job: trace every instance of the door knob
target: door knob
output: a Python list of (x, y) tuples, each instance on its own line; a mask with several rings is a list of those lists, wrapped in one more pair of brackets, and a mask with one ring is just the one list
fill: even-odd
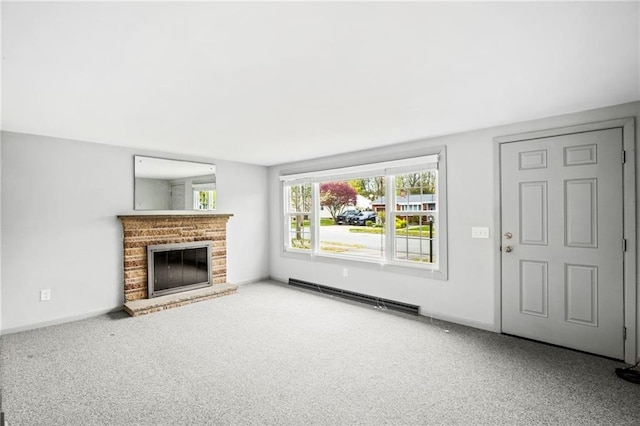
[(504, 251), (508, 253), (512, 252), (513, 249), (512, 246), (506, 246), (504, 249)]
[(507, 232), (504, 235), (504, 237), (507, 239), (511, 239), (513, 235), (511, 234), (513, 233)]

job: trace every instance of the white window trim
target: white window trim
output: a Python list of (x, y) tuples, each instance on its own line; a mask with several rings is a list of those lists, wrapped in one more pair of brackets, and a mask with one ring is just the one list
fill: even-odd
[(425, 155), (415, 156), (408, 158), (383, 162), (377, 161), (358, 165), (329, 169), (290, 174), (282, 174), (279, 179), (284, 182), (311, 182), (315, 183), (324, 182), (328, 180), (346, 180), (371, 175), (401, 174), (406, 171), (413, 171), (418, 167), (422, 166), (427, 167), (438, 164), (440, 152)]
[[(309, 216), (311, 231), (311, 250), (301, 250), (287, 247), (289, 235), (288, 224), (283, 222), (282, 256), (346, 265), (365, 264), (378, 267), (381, 271), (413, 275), (444, 280), (448, 280), (448, 245), (446, 192), (447, 188), (447, 171), (446, 146), (436, 146), (423, 149), (408, 158), (382, 162), (373, 160), (369, 163), (330, 169), (320, 169), (291, 173), (280, 174), (282, 205), (284, 209), (281, 216), (286, 223), (288, 217), (284, 187), (304, 183), (312, 183), (312, 208)], [(394, 259), (395, 238), (385, 238), (385, 253), (391, 253), (390, 258), (380, 260), (353, 256), (324, 253), (319, 250), (319, 227), (314, 219), (320, 217), (318, 194), (320, 182), (331, 180), (343, 180), (378, 173), (385, 175), (387, 188), (391, 188), (393, 184), (389, 181), (396, 175), (414, 171), (422, 166), (437, 163), (438, 175), (436, 197), (438, 224), (438, 235), (435, 252), (437, 256), (437, 267), (418, 263)], [(395, 192), (391, 191), (392, 196), (387, 196), (385, 200), (387, 213), (395, 209)], [(395, 235), (395, 227), (391, 229), (392, 221), (386, 220), (386, 235)]]
[[(282, 246), (285, 253), (295, 253), (307, 257), (314, 251), (311, 246), (309, 250), (292, 247), (287, 247), (287, 241), (289, 241), (291, 237), (290, 231), (291, 221), (291, 217), (299, 215), (308, 216), (311, 224), (316, 216), (313, 211), (313, 197), (312, 200), (312, 209), (307, 212), (290, 212), (288, 204), (291, 197), (291, 186), (296, 185), (303, 185), (309, 183), (308, 181), (300, 181), (283, 187), (281, 191), (283, 211), (282, 219), (283, 233), (284, 238), (282, 242)], [(312, 244), (315, 238), (310, 233), (310, 237)], [(311, 226), (311, 232), (313, 232), (314, 226)], [(286, 195), (284, 188), (287, 188)], [(313, 196), (313, 189), (312, 191), (312, 198)]]
[[(215, 186), (213, 187), (198, 187), (192, 186), (192, 192), (193, 210), (200, 211), (216, 211), (216, 203), (214, 200), (216, 192)], [(209, 192), (208, 206), (204, 209), (200, 209), (200, 204), (196, 194), (200, 192)]]

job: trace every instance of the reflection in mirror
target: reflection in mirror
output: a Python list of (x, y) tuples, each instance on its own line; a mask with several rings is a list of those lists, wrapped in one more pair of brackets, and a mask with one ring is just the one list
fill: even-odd
[(209, 164), (149, 157), (135, 155), (134, 159), (135, 165), (134, 171), (135, 175), (134, 210), (202, 210), (206, 211), (215, 210), (216, 200), (216, 185), (215, 164)]

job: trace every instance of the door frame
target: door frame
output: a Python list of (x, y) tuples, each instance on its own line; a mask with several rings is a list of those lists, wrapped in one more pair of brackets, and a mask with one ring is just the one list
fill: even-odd
[(626, 156), (623, 166), (623, 237), (626, 241), (626, 250), (623, 255), (624, 267), (623, 275), (624, 315), (624, 327), (626, 327), (626, 338), (624, 342), (624, 361), (629, 364), (635, 364), (637, 360), (637, 274), (636, 208), (635, 137), (635, 121), (633, 117), (624, 118), (542, 130), (495, 137), (494, 142), (494, 179), (495, 203), (494, 228), (498, 231), (494, 233), (493, 240), (498, 254), (495, 258), (494, 266), (496, 279), (495, 292), (495, 309), (494, 316), (497, 332), (502, 332), (502, 258), (500, 250), (502, 232), (501, 225), (502, 220), (501, 215), (502, 202), (501, 185), (501, 145), (505, 143), (522, 141), (609, 129), (621, 129), (623, 137), (623, 146)]

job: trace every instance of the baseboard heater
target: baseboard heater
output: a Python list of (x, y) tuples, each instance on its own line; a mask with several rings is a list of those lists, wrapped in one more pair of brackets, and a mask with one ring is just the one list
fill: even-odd
[(331, 287), (296, 279), (290, 278), (288, 282), (289, 285), (316, 291), (320, 293), (335, 296), (354, 301), (398, 311), (414, 315), (419, 315), (419, 306), (396, 301), (372, 296), (360, 293)]

